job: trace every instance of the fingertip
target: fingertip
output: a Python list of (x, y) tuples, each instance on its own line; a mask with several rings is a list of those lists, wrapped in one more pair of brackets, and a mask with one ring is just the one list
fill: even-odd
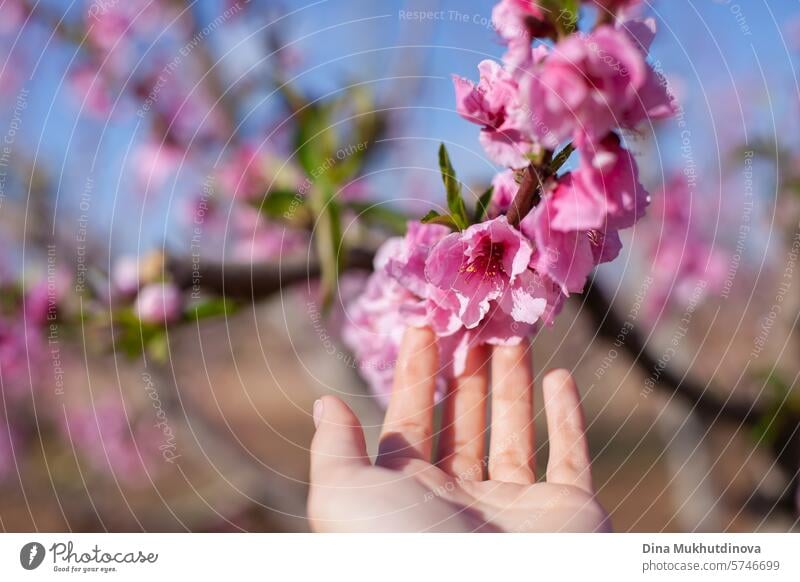
[(358, 419), (348, 406), (338, 397), (331, 395), (324, 395), (315, 401), (312, 412), (315, 425), (318, 431), (322, 424), (332, 422), (337, 425), (353, 426), (355, 424), (359, 424)]
[(574, 379), (571, 372), (568, 369), (562, 368), (554, 369), (546, 373), (543, 379), (543, 389), (547, 391), (558, 391), (566, 387), (570, 387), (574, 385)]
[(364, 465), (368, 460), (363, 430), (357, 417), (347, 405), (340, 399), (331, 395), (326, 395), (318, 399), (313, 405), (313, 416), (317, 429), (311, 442), (310, 452), (312, 459), (312, 470), (315, 465), (319, 468), (353, 462)]
[(399, 389), (403, 391), (410, 387), (432, 382), (438, 370), (438, 347), (436, 335), (429, 327), (418, 328), (410, 327), (405, 330), (403, 337), (396, 367), (393, 394)]
[(407, 356), (412, 356), (417, 353), (427, 350), (436, 343), (436, 337), (433, 331), (428, 327), (408, 327), (404, 334), (402, 344), (402, 352)]
[(567, 381), (572, 380), (572, 375), (571, 371), (565, 368), (557, 368), (551, 370), (546, 373), (545, 377), (546, 381), (548, 378), (551, 382), (558, 383), (563, 383)]

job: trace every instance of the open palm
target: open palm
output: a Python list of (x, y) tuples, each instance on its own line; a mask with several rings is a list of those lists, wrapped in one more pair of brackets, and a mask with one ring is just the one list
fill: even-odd
[[(428, 330), (408, 329), (397, 364), (395, 382), (382, 432), (375, 465), (368, 458), (362, 424), (340, 399), (327, 395), (315, 404), (314, 416), (318, 429), (311, 446), (311, 485), (308, 510), (313, 529), (320, 531), (517, 531), (608, 531), (608, 517), (594, 498), (580, 396), (569, 373), (560, 369), (545, 376), (543, 389), (550, 446), (546, 482), (535, 483), (533, 379), (528, 345), (489, 348), (476, 346), (468, 353), (465, 374), (453, 381), (443, 403), (442, 426), (438, 434), (437, 461), (432, 463), (434, 432), (434, 395), (438, 357), (434, 335)], [(486, 403), (489, 391), (489, 367), (492, 379), (491, 435), (488, 457), (484, 452), (487, 428)]]

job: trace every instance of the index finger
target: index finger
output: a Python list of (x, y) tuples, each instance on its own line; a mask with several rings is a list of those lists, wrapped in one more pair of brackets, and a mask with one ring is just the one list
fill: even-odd
[(431, 459), (435, 386), (438, 369), (438, 351), (435, 334), (428, 328), (419, 329), (410, 328), (405, 331), (395, 372), (394, 383), (380, 439), (378, 457), (375, 464), (381, 465), (398, 458), (416, 458), (427, 460)]

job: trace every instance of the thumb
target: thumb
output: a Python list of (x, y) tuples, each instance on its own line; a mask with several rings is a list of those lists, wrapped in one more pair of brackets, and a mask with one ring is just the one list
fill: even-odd
[(367, 452), (363, 429), (359, 420), (347, 405), (339, 398), (328, 395), (321, 398), (314, 403), (314, 421), (317, 429), (312, 441), (310, 450), (311, 456), (311, 484), (327, 479), (336, 469), (352, 467), (362, 467), (371, 465)]

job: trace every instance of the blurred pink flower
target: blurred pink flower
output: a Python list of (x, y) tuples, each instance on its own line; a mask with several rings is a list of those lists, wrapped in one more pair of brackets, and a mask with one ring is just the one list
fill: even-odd
[(139, 287), (139, 262), (137, 258), (132, 256), (123, 256), (115, 260), (112, 270), (111, 281), (114, 292), (124, 296), (131, 296), (135, 295)]
[(136, 36), (153, 32), (161, 24), (164, 9), (162, 3), (147, 0), (106, 1), (88, 0), (85, 16), (88, 41), (101, 52), (106, 63), (116, 70), (122, 73), (132, 55), (132, 42)]
[(182, 307), (182, 301), (180, 291), (173, 283), (153, 283), (142, 288), (136, 298), (134, 310), (138, 318), (144, 322), (158, 325), (175, 321), (180, 318)]
[(235, 260), (246, 263), (270, 261), (286, 255), (308, 249), (309, 237), (306, 232), (269, 219), (259, 212), (257, 208), (236, 203), (231, 210), (231, 224), (230, 233), (232, 240), (232, 255)]
[(46, 352), (45, 341), (40, 330), (32, 324), (26, 326), (19, 315), (15, 317), (0, 316), (0, 375), (2, 379), (3, 393), (7, 399), (7, 403), (26, 395), (30, 395), (37, 385), (41, 368)]
[(378, 268), (368, 280), (365, 291), (357, 299), (346, 306), (347, 317), (342, 333), (342, 339), (356, 356), (359, 371), (377, 396), (386, 404), (392, 387), (395, 366), (403, 333), (407, 325), (402, 309), (403, 305), (419, 301), (416, 297)]
[(58, 307), (67, 295), (71, 280), (70, 274), (61, 269), (54, 269), (25, 292), (25, 315), (28, 325), (45, 325), (54, 320)]
[(547, 14), (536, 0), (502, 0), (494, 6), (492, 13), (492, 22), (499, 35), (507, 42), (516, 41), (523, 39), (530, 43), (531, 39), (530, 27), (533, 21), (543, 22)]
[(259, 148), (252, 144), (247, 143), (234, 150), (220, 167), (217, 175), (224, 192), (234, 198), (246, 200), (258, 200), (264, 197), (269, 190), (278, 190), (299, 191), (302, 181), (299, 171), (293, 166), (287, 163), (270, 151)]
[(79, 65), (69, 70), (68, 85), (74, 99), (81, 102), (83, 110), (95, 117), (104, 118), (110, 114), (114, 105), (114, 101), (106, 84), (104, 77), (93, 67), (86, 65)]
[(291, 254), (303, 249), (307, 248), (308, 237), (299, 231), (278, 223), (264, 220), (257, 230), (251, 235), (238, 238), (233, 244), (232, 257), (237, 261), (245, 263), (252, 263), (273, 261), (277, 258)]
[(155, 141), (148, 140), (138, 146), (133, 155), (133, 165), (138, 185), (141, 189), (149, 191), (156, 191), (163, 187), (172, 173), (180, 166), (184, 159), (186, 153), (177, 146), (166, 143), (159, 143)]
[(647, 242), (647, 252), (652, 262), (651, 271), (654, 278), (653, 289), (648, 296), (648, 311), (653, 317), (670, 303), (681, 305), (700, 301), (710, 293), (718, 292), (724, 284), (728, 268), (728, 255), (702, 232), (698, 217), (705, 214), (702, 202), (693, 199), (693, 195), (685, 176), (679, 173), (668, 180), (663, 191), (656, 196), (654, 206), (648, 220), (652, 225), (642, 232), (651, 239)]
[(157, 439), (159, 432), (157, 428), (141, 424), (128, 417), (121, 403), (112, 397), (100, 397), (88, 406), (80, 407), (72, 406), (66, 412), (62, 427), (69, 442), (88, 462), (94, 471), (102, 473), (111, 472), (115, 478), (130, 484), (143, 481), (147, 474), (146, 462), (154, 458), (158, 450)]
[(0, 18), (0, 34), (17, 34), (28, 16), (28, 11), (23, 0), (5, 0), (2, 4), (2, 18)]

